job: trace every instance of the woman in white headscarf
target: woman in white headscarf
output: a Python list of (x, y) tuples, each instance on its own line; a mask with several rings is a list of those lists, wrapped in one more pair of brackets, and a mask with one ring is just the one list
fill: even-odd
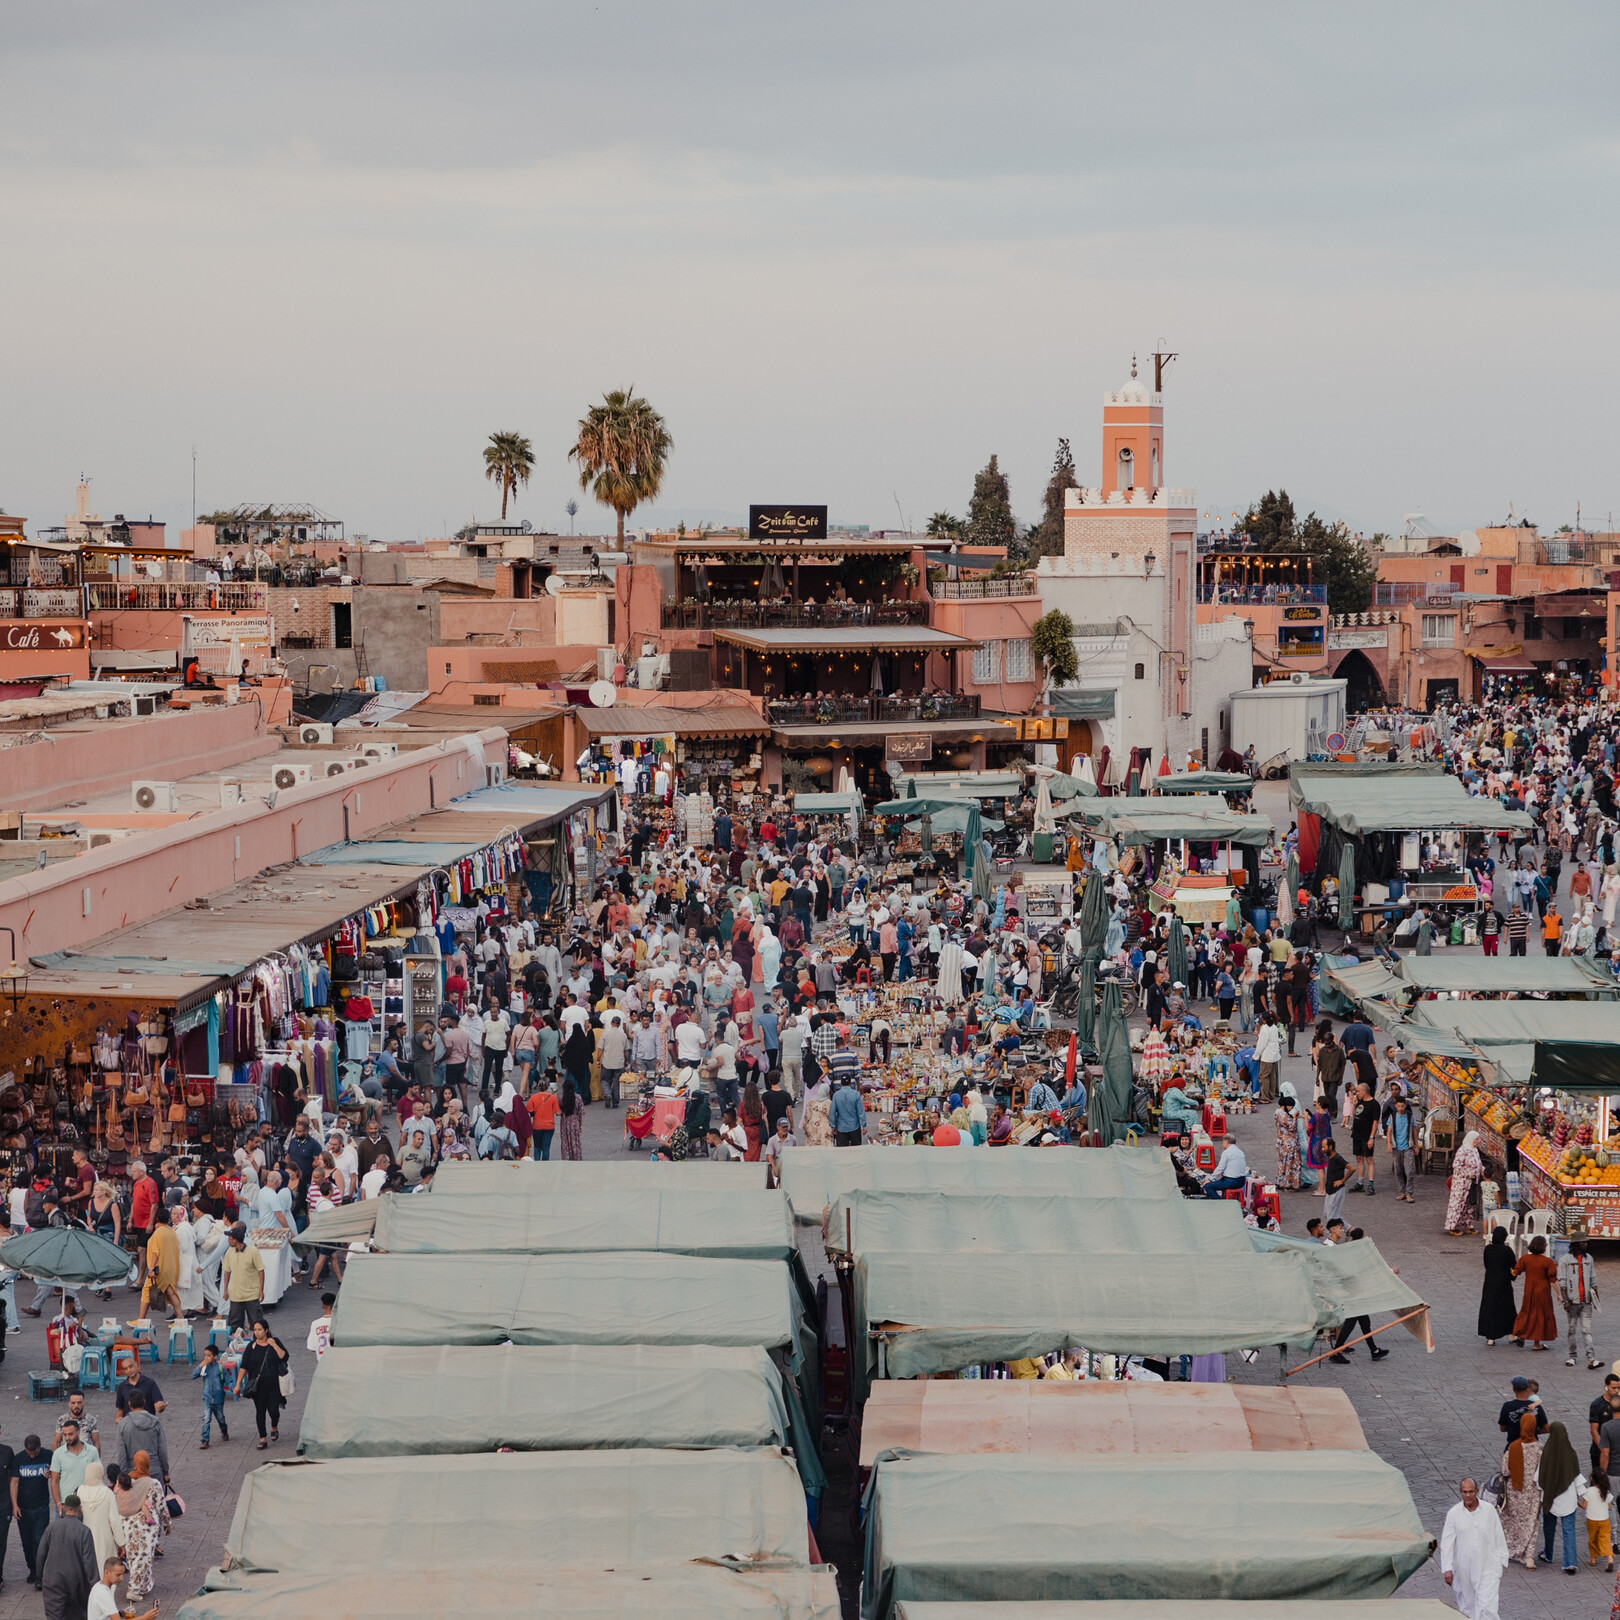
[(78, 1492), (85, 1526), (93, 1535), (97, 1570), (102, 1569), (109, 1558), (120, 1556), (122, 1550), (114, 1535), (113, 1522), (118, 1512), (113, 1492), (105, 1483), (105, 1466), (98, 1461), (88, 1465)]
[(184, 1315), (191, 1316), (201, 1313), (205, 1307), (201, 1269), (198, 1264), (196, 1235), (183, 1205), (175, 1205), (170, 1214), (178, 1244), (180, 1258), (177, 1285), (180, 1294), (181, 1308)]
[(757, 945), (760, 968), (760, 981), (764, 990), (768, 993), (777, 983), (782, 952), (780, 943), (768, 924), (761, 924)]
[(1453, 1159), (1445, 1224), (1445, 1231), (1452, 1236), (1474, 1232), (1472, 1208), (1474, 1190), (1483, 1175), (1483, 1161), (1478, 1150), (1479, 1132), (1471, 1131), (1464, 1138)]

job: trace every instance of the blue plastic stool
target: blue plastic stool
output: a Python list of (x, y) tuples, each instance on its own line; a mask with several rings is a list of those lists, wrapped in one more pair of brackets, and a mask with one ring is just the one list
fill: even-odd
[(189, 1321), (176, 1321), (169, 1325), (167, 1353), (167, 1361), (171, 1366), (177, 1361), (176, 1350), (177, 1343), (183, 1344), (184, 1354), (182, 1359), (189, 1364), (194, 1364), (196, 1360), (196, 1350), (192, 1326)]
[(81, 1389), (94, 1385), (104, 1390), (110, 1388), (110, 1370), (107, 1352), (100, 1344), (84, 1346), (78, 1377)]
[(222, 1352), (228, 1347), (230, 1339), (230, 1331), (228, 1326), (211, 1326), (206, 1343)]

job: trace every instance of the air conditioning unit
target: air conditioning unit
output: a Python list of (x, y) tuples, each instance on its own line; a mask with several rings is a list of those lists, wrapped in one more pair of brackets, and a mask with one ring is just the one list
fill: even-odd
[(313, 777), (313, 767), (302, 764), (297, 765), (280, 765), (273, 768), (272, 785), (278, 791), (286, 790), (309, 783)]
[(242, 782), (238, 779), (222, 779), (219, 784), (221, 808), (228, 808), (242, 804), (244, 796)]
[(178, 794), (176, 784), (168, 782), (135, 781), (132, 785), (132, 807), (137, 812), (177, 813), (178, 809)]
[(320, 723), (304, 723), (299, 728), (299, 742), (305, 745), (331, 745), (334, 739), (334, 729), (332, 725)]
[(1304, 684), (1307, 678), (1303, 672), (1291, 672), (1289, 679), (1291, 685), (1300, 685)]
[(123, 840), (133, 835), (134, 829), (97, 829), (88, 831), (84, 835), (87, 850), (94, 850)]
[(357, 749), (357, 753), (364, 758), (374, 760), (395, 759), (398, 754), (398, 745), (394, 743), (368, 743), (360, 745)]
[(503, 785), (507, 778), (507, 767), (502, 763), (486, 764), (486, 786), (493, 787)]
[(352, 759), (351, 766), (354, 769), (366, 768), (371, 766), (374, 762), (370, 757), (357, 756)]
[(324, 775), (329, 778), (343, 775), (353, 770), (358, 762), (351, 760), (329, 760), (324, 767)]
[(150, 716), (156, 713), (156, 697), (149, 695), (137, 695), (133, 701), (133, 713), (137, 716)]

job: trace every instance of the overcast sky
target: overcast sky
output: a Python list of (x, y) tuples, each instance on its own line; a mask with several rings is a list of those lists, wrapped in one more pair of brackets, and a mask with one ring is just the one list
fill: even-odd
[(828, 502), (835, 520), (893, 527), (965, 507), (975, 470), (998, 452), (1020, 517), (1036, 517), (1057, 437), (1070, 437), (1083, 483), (1099, 478), (1100, 396), (1159, 342), (1181, 353), (1166, 381), (1167, 477), (1222, 519), (1272, 485), (1369, 533), (1421, 511), (1443, 533), (1521, 513), (1549, 528), (1620, 508), (1616, 404), (1620, 18), (1613, 7), (888, 4), (419, 4), (13, 3), (0, 10), (0, 168), (7, 236), (0, 254), (0, 507), (58, 523), (81, 469), (93, 476), (93, 510), (189, 521), (193, 444), (201, 510), (248, 501), (309, 501), (378, 538), (417, 539), (499, 511), (479, 453), (492, 429), (528, 434), (539, 463), (515, 515), (564, 530), (570, 493), (584, 533), (612, 518), (578, 491), (565, 456), (579, 415), (604, 389), (633, 383), (665, 415), (676, 446), (654, 521), (735, 518), (753, 501)]

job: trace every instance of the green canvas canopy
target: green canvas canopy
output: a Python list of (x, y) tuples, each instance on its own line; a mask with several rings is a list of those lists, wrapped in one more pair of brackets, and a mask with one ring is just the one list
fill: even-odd
[(1538, 1040), (1561, 1040), (1597, 1043), (1620, 1042), (1620, 1013), (1611, 1002), (1547, 1002), (1519, 1000), (1458, 1002), (1424, 1001), (1412, 1006), (1403, 1029), (1421, 1025), (1459, 1036), (1468, 1043), (1488, 1048), (1500, 1045), (1532, 1045)]
[(1285, 1344), (1306, 1350), (1316, 1337), (1322, 1310), (1304, 1257), (1293, 1254), (1095, 1254), (1081, 1267), (1059, 1254), (1024, 1256), (1018, 1264), (997, 1253), (875, 1253), (861, 1254), (854, 1275), (857, 1329), (874, 1328), (855, 1362), (859, 1384), (880, 1373), (902, 1378), (952, 1371), (976, 1362), (1016, 1359), (1081, 1347), (1094, 1351), (1159, 1356), (1259, 1349)]
[(837, 1147), (803, 1146), (781, 1156), (782, 1185), (799, 1224), (820, 1224), (823, 1214), (840, 1194), (855, 1190), (1058, 1193), (1082, 1196), (1180, 1199), (1170, 1156), (1157, 1147), (1078, 1151), (1043, 1150), (919, 1151), (877, 1146)]
[(1098, 797), (1101, 791), (1096, 784), (1066, 773), (1059, 772), (1047, 777), (1048, 793), (1054, 803), (1064, 802), (1078, 796)]
[(1325, 962), (1319, 990), (1323, 1011), (1339, 1018), (1353, 1017), (1363, 1000), (1381, 1000), (1391, 1005), (1404, 982), (1381, 961), (1362, 962), (1328, 957)]
[(902, 1602), (894, 1607), (895, 1620), (1456, 1620), (1457, 1610), (1438, 1600), (1328, 1600), (1317, 1602), (1243, 1602), (1180, 1600), (1169, 1601), (1062, 1601), (942, 1603)]
[(333, 1344), (414, 1346), (514, 1344), (676, 1344), (755, 1345), (783, 1353), (796, 1377), (813, 1381), (817, 1371), (816, 1332), (787, 1266), (775, 1261), (706, 1259), (670, 1254), (600, 1253), (581, 1255), (358, 1255), (351, 1260), (332, 1320)]
[(679, 1163), (655, 1163), (646, 1157), (581, 1161), (525, 1159), (505, 1162), (449, 1160), (438, 1166), (429, 1197), (448, 1191), (476, 1187), (508, 1189), (529, 1186), (578, 1191), (723, 1184), (729, 1187), (766, 1187), (765, 1166), (690, 1159)]
[(1613, 1042), (1595, 1043), (1555, 1040), (1538, 1040), (1534, 1045), (1529, 1077), (1534, 1084), (1576, 1094), (1620, 1096), (1620, 1045)]
[(1405, 1317), (1404, 1326), (1430, 1351), (1433, 1347), (1427, 1306), (1388, 1264), (1370, 1238), (1329, 1246), (1309, 1239), (1244, 1228), (1255, 1251), (1299, 1254), (1308, 1266), (1319, 1303), (1318, 1329), (1324, 1332), (1354, 1318), (1390, 1312)]
[(382, 1199), (367, 1199), (357, 1203), (341, 1205), (329, 1210), (312, 1212), (305, 1230), (294, 1235), (291, 1241), (295, 1247), (306, 1248), (326, 1244), (362, 1242), (371, 1239)]
[(1231, 1200), (1147, 1199), (1011, 1193), (901, 1192), (854, 1190), (835, 1199), (827, 1225), (827, 1251), (844, 1252), (847, 1242), (855, 1254), (923, 1252), (1001, 1254), (1066, 1254), (1135, 1253), (1145, 1255), (1200, 1253), (1248, 1254), (1254, 1251), (1240, 1208)]
[(1219, 795), (1174, 795), (1161, 798), (1141, 797), (1074, 800), (1054, 813), (1075, 817), (1100, 836), (1117, 837), (1130, 844), (1144, 844), (1167, 839), (1263, 846), (1275, 831), (1269, 817), (1255, 812), (1233, 811)]
[(1246, 773), (1201, 770), (1196, 772), (1172, 773), (1152, 779), (1152, 789), (1155, 794), (1176, 795), (1180, 794), (1221, 795), (1253, 792), (1254, 782)]
[(831, 1566), (800, 1566), (784, 1560), (754, 1563), (712, 1560), (597, 1570), (506, 1568), (500, 1564), (452, 1569), (412, 1569), (405, 1580), (369, 1569), (305, 1575), (214, 1574), (205, 1590), (180, 1606), (178, 1620), (287, 1620), (294, 1616), (323, 1616), (330, 1620), (439, 1620), (448, 1615), (508, 1620), (517, 1615), (544, 1615), (549, 1620), (703, 1620), (840, 1620), (836, 1574)]
[(1176, 1602), (1206, 1600), (1290, 1602), (1386, 1598), (1428, 1559), (1432, 1546), (1401, 1473), (1370, 1452), (1212, 1453), (1199, 1462), (1196, 1488), (1189, 1491), (1184, 1459), (1129, 1455), (1066, 1457), (1037, 1455), (891, 1456), (878, 1460), (868, 1489), (863, 1607), (864, 1620), (888, 1620), (896, 1603), (1039, 1600), (1056, 1591), (1084, 1591), (1095, 1599)]
[(1583, 956), (1465, 957), (1418, 956), (1414, 954), (1401, 958), (1398, 980), (1413, 994), (1455, 991), (1483, 995), (1577, 995), (1599, 992), (1610, 998), (1620, 993), (1620, 985), (1608, 969)]
[(1291, 810), (1315, 815), (1350, 838), (1382, 831), (1444, 830), (1533, 831), (1534, 821), (1526, 812), (1509, 810), (1493, 799), (1469, 795), (1458, 778), (1444, 773), (1420, 774), (1370, 766), (1367, 774), (1347, 775), (1302, 770), (1291, 777), (1289, 799)]
[(859, 815), (864, 810), (863, 801), (860, 793), (852, 792), (807, 792), (794, 794), (794, 808), (797, 813), (824, 815), (843, 814), (853, 810)]
[(298, 1447), (300, 1455), (321, 1459), (489, 1452), (503, 1446), (525, 1451), (679, 1447), (693, 1448), (783, 1446), (789, 1431), (779, 1370), (761, 1347), (702, 1345), (331, 1347), (322, 1358), (309, 1389)]
[(791, 1214), (785, 1194), (740, 1181), (732, 1186), (648, 1186), (642, 1189), (568, 1190), (519, 1183), (502, 1187), (435, 1189), (428, 1195), (382, 1195), (373, 1241), (376, 1248), (391, 1253), (504, 1253), (535, 1254), (616, 1251), (663, 1252), (720, 1258), (789, 1260), (798, 1258)]
[(760, 1448), (704, 1451), (652, 1450), (529, 1452), (302, 1462), (260, 1467), (244, 1479), (226, 1545), (225, 1569), (311, 1574), (342, 1567), (401, 1579), (416, 1570), (482, 1568), (492, 1560), (511, 1570), (569, 1567), (593, 1569), (709, 1557), (770, 1557), (809, 1562), (805, 1499), (796, 1470), (779, 1451)]

